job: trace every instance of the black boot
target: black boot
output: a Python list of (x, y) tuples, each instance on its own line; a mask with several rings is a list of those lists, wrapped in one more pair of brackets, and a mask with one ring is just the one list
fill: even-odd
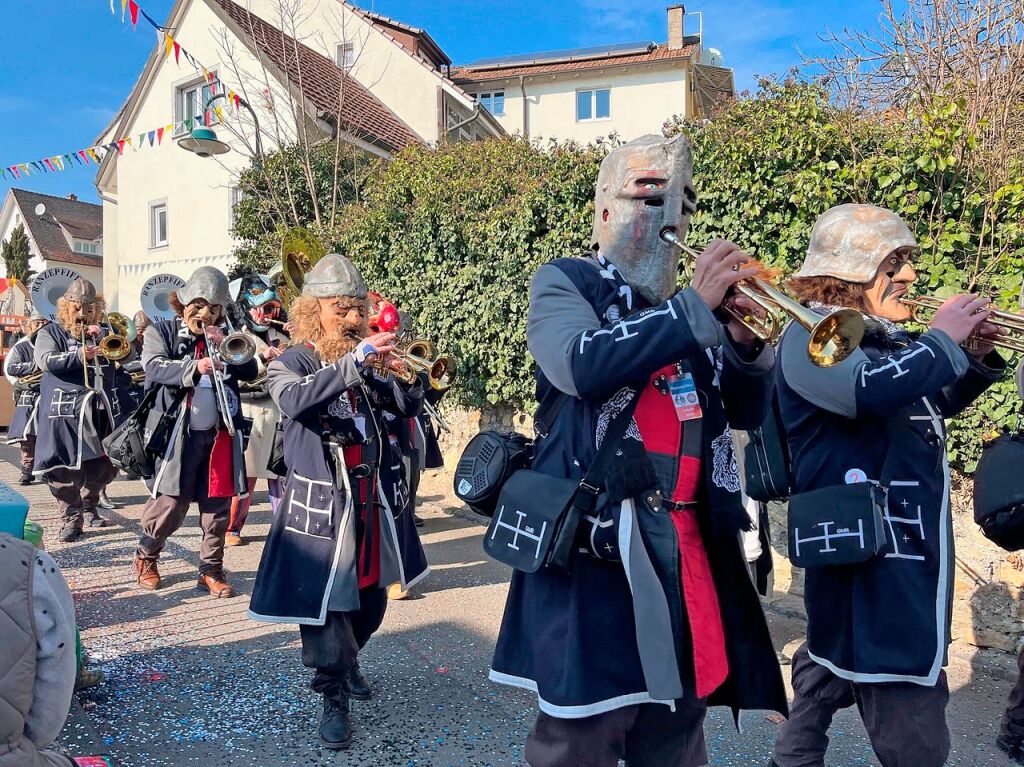
[(372, 689), (369, 682), (361, 670), (357, 661), (349, 671), (346, 680), (346, 684), (349, 695), (352, 699), (363, 701), (371, 699), (372, 694)]
[(323, 694), (323, 713), (320, 724), (319, 733), (322, 742), (325, 747), (332, 750), (340, 750), (346, 748), (352, 739), (351, 727), (349, 720), (349, 698), (345, 689)]
[(31, 472), (27, 470), (22, 470), (19, 479), (19, 485), (26, 486), (32, 484), (34, 480), (34, 478)]
[(1024, 738), (1018, 738), (1011, 735), (1000, 734), (997, 739), (996, 744), (998, 748), (1002, 751), (1013, 761), (1019, 765), (1024, 765)]
[(66, 543), (70, 543), (75, 541), (82, 535), (83, 529), (80, 522), (65, 522), (61, 528), (59, 534), (59, 541)]
[(106, 527), (108, 523), (106, 519), (101, 516), (95, 508), (85, 510), (84, 516), (87, 524), (93, 528), (99, 528)]

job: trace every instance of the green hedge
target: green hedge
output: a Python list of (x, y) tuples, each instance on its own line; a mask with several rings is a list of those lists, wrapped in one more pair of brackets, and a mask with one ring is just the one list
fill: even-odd
[[(987, 289), (1005, 306), (1015, 305), (1024, 261), (1024, 184), (1010, 183), (993, 190), (985, 175), (977, 138), (965, 135), (957, 103), (941, 102), (880, 118), (855, 118), (830, 106), (825, 91), (814, 85), (766, 83), (755, 97), (737, 102), (714, 120), (691, 125), (677, 120), (666, 126), (666, 133), (685, 132), (693, 142), (699, 213), (693, 220), (689, 240), (697, 244), (716, 236), (729, 236), (765, 262), (791, 270), (801, 262), (813, 221), (826, 208), (844, 202), (872, 202), (895, 210), (916, 229), (924, 250), (918, 267), (931, 292), (954, 293), (973, 275), (983, 271)], [(413, 313), (418, 331), (461, 359), (463, 375), (461, 393), (464, 403), (530, 406), (533, 394), (532, 364), (524, 344), (527, 289), (533, 270), (549, 259), (583, 252), (590, 233), (597, 168), (609, 145), (537, 144), (510, 138), (476, 143), (408, 149), (390, 163), (377, 165), (362, 188), (360, 201), (346, 207), (336, 227), (319, 233), (359, 263), (370, 285)], [(956, 465), (970, 470), (982, 435), (1009, 421), (1018, 403), (1009, 383), (1003, 383), (952, 427), (951, 452)], [(259, 264), (251, 249), (240, 254)]]

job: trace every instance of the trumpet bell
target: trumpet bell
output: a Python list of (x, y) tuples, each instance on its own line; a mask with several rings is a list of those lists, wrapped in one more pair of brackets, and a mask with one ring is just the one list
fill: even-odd
[(432, 388), (438, 391), (447, 391), (454, 383), (457, 377), (457, 365), (455, 359), (449, 356), (443, 356), (436, 359), (431, 366), (428, 372), (428, 380)]
[(808, 343), (808, 354), (815, 365), (825, 368), (831, 367), (843, 361), (859, 347), (865, 332), (865, 324), (861, 313), (851, 309), (841, 309), (833, 312), (816, 323), (810, 331), (810, 339)]
[(116, 335), (124, 336), (130, 344), (137, 338), (137, 328), (133, 319), (121, 313), (115, 312), (108, 312), (106, 316), (106, 321)]
[(257, 352), (256, 345), (252, 338), (241, 332), (235, 332), (226, 336), (219, 347), (218, 354), (226, 364), (237, 365), (245, 364), (254, 358)]

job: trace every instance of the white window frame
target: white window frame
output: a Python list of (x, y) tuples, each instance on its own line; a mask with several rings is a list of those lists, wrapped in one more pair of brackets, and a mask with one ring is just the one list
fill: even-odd
[(101, 244), (95, 241), (90, 241), (79, 238), (73, 238), (72, 243), (72, 248), (73, 252), (86, 255), (98, 256), (102, 255)]
[[(212, 95), (213, 84), (221, 85), (214, 72), (214, 84), (205, 78), (191, 78), (177, 84), (174, 89), (173, 116), (174, 114), (175, 136), (183, 135), (187, 133), (184, 127), (184, 121), (190, 118), (200, 120), (203, 125), (204, 111), (198, 117), (194, 114), (186, 114), (185, 106), (187, 94), (193, 91), (199, 91), (202, 102), (199, 106), (203, 107)], [(214, 111), (211, 120), (211, 125), (220, 124)], [(197, 127), (193, 121), (193, 128)]]
[[(577, 123), (605, 122), (612, 120), (612, 88), (609, 86), (592, 86), (594, 87), (582, 88), (575, 90), (574, 106), (573, 106)], [(597, 117), (597, 93), (601, 91), (608, 91), (608, 117)], [(589, 93), (590, 97), (591, 117), (582, 119), (579, 115), (579, 98), (581, 93)]]
[[(149, 242), (149, 249), (156, 249), (168, 246), (169, 238), (169, 221), (168, 208), (166, 199), (161, 199), (150, 202), (148, 208)], [(157, 225), (157, 212), (162, 209), (164, 216), (164, 237), (162, 241), (157, 239), (158, 234)]]
[(338, 68), (344, 71), (348, 71), (354, 66), (356, 59), (354, 43), (350, 42), (343, 42), (336, 45), (336, 64)]
[[(505, 116), (506, 93), (504, 88), (500, 89), (496, 89), (486, 92), (478, 93), (476, 97), (478, 103), (495, 117), (501, 116)], [(494, 101), (495, 97), (500, 94), (502, 101), (502, 109), (499, 113), (493, 110)]]
[(237, 186), (230, 187), (229, 208), (229, 229), (233, 230), (236, 223), (236, 219), (235, 210), (238, 203), (244, 198), (244, 194), (241, 188)]

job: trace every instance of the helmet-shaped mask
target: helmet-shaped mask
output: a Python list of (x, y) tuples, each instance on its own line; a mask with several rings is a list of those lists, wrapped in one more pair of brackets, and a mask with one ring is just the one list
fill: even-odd
[(692, 182), (692, 152), (688, 141), (683, 135), (667, 139), (659, 136), (648, 135), (613, 149), (602, 162), (597, 183), (592, 247), (618, 268), (625, 280), (653, 304), (663, 302), (675, 292), (680, 253), (677, 247), (664, 241), (660, 235), (667, 230), (684, 240), (691, 216), (695, 210), (696, 195)]

